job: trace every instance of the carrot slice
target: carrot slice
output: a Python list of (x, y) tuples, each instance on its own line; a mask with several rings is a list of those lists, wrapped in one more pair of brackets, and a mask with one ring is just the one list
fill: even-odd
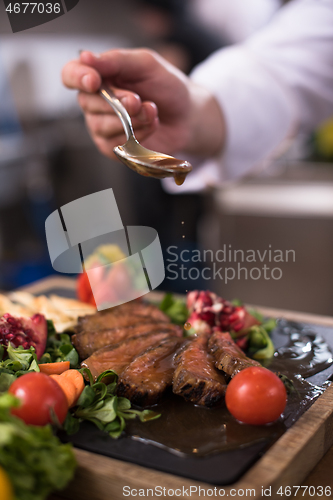
[(74, 403), (76, 397), (76, 393), (74, 384), (72, 382), (62, 378), (61, 375), (58, 375), (54, 374), (49, 376), (56, 381), (63, 391), (66, 397), (68, 404), (69, 407), (72, 407)]
[(61, 362), (47, 363), (39, 364), (40, 371), (45, 374), (50, 375), (56, 374), (59, 375), (66, 371), (70, 369), (70, 362), (68, 361), (59, 361)]
[(82, 375), (78, 370), (74, 369), (64, 372), (61, 376), (62, 378), (72, 382), (75, 387), (75, 392), (76, 398), (75, 396), (74, 405), (81, 394), (85, 386), (84, 379)]
[(64, 372), (60, 375), (51, 375), (51, 379), (52, 378), (59, 384), (66, 396), (68, 402), (69, 408), (75, 405), (77, 401), (85, 386), (83, 376), (78, 370), (72, 369)]

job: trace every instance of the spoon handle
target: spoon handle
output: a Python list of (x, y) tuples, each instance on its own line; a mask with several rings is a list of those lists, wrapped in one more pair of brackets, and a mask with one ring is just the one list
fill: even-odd
[(118, 98), (117, 98), (112, 90), (104, 85), (102, 85), (100, 89), (100, 95), (109, 103), (116, 113), (120, 119), (124, 128), (127, 140), (131, 137), (135, 138), (131, 120), (130, 116), (125, 108)]

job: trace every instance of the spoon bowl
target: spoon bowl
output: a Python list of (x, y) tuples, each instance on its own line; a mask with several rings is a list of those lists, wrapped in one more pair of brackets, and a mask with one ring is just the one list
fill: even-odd
[(109, 87), (102, 86), (100, 90), (100, 94), (112, 107), (120, 119), (123, 125), (127, 139), (126, 143), (113, 149), (116, 156), (127, 166), (141, 175), (156, 178), (174, 177), (176, 184), (179, 185), (183, 184), (188, 173), (192, 170), (192, 166), (189, 162), (178, 159), (168, 155), (150, 150), (141, 146), (134, 135), (133, 129), (130, 116), (125, 108)]

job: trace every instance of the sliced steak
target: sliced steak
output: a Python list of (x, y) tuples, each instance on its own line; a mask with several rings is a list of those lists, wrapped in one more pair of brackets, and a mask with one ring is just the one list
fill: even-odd
[(182, 343), (182, 339), (176, 337), (172, 337), (164, 340), (156, 346), (151, 348), (133, 360), (123, 372), (118, 380), (117, 395), (128, 398), (132, 403), (141, 406), (149, 406), (158, 403), (166, 389), (172, 385), (172, 381), (174, 370), (174, 363), (173, 359), (176, 351)]
[(128, 326), (139, 322), (143, 317), (147, 317), (151, 320), (170, 323), (170, 321), (168, 317), (154, 305), (132, 300), (131, 302), (120, 305), (92, 315), (83, 316), (78, 318), (78, 323), (75, 329), (77, 333), (84, 331), (95, 331), (107, 328), (113, 328), (121, 326)]
[(148, 317), (142, 317), (140, 322), (132, 325), (108, 329), (104, 329), (95, 331), (86, 331), (73, 335), (71, 339), (80, 356), (81, 359), (85, 359), (99, 349), (108, 346), (116, 344), (128, 338), (136, 337), (140, 335), (149, 333), (158, 329), (168, 332), (175, 335), (182, 336), (182, 330), (179, 326), (168, 323), (164, 323), (150, 320)]
[(101, 314), (101, 316), (96, 315), (90, 320), (88, 316), (83, 318), (78, 318), (82, 320), (78, 324), (74, 329), (76, 333), (89, 332), (93, 331), (96, 332), (101, 330), (110, 329), (118, 327), (125, 327), (133, 325), (138, 323), (142, 321), (143, 317), (138, 315), (126, 314), (117, 311), (117, 313), (106, 315)]
[(213, 358), (207, 351), (207, 346), (209, 335), (207, 332), (196, 337), (187, 344), (175, 357), (176, 368), (174, 373), (173, 382), (173, 392), (184, 397), (185, 400), (190, 401), (196, 404), (209, 407), (213, 406), (221, 400), (224, 396), (226, 388), (226, 381), (224, 375), (215, 368)]
[(208, 348), (214, 358), (216, 367), (232, 377), (245, 368), (252, 366), (262, 366), (258, 362), (247, 357), (243, 351), (239, 348), (233, 340), (228, 332), (216, 332), (211, 335), (208, 344)]
[(102, 372), (110, 369), (115, 371), (119, 376), (134, 358), (138, 356), (149, 348), (154, 346), (161, 342), (161, 341), (170, 337), (170, 333), (159, 329), (146, 335), (143, 335), (125, 340), (115, 345), (105, 347), (96, 351), (89, 357), (81, 363), (81, 366), (89, 368), (95, 380)]

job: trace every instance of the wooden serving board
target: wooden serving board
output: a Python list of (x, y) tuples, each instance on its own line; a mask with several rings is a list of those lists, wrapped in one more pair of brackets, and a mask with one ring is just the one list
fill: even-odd
[[(280, 499), (285, 496), (278, 493), (279, 488), (292, 487), (303, 484), (304, 480), (333, 444), (333, 383), (290, 429), (286, 431), (270, 449), (234, 484), (227, 486), (216, 486), (216, 493), (213, 497), (227, 496), (237, 498), (243, 497), (256, 499), (266, 497)], [(74, 500), (122, 500), (126, 498), (123, 488), (135, 489), (138, 497), (140, 488), (147, 494), (146, 489), (166, 488), (166, 492), (161, 498), (170, 498), (172, 494), (167, 494), (168, 489), (177, 490), (177, 497), (198, 500), (204, 497), (203, 488), (207, 496), (214, 490), (214, 486), (146, 468), (133, 464), (77, 449), (75, 451), (78, 462), (76, 477), (66, 490), (51, 499), (63, 498)], [(264, 315), (320, 325), (333, 327), (333, 318), (257, 307)], [(74, 281), (69, 279), (54, 277), (36, 283), (25, 288), (26, 291), (39, 294), (54, 288), (74, 290)], [(303, 489), (299, 491), (297, 498), (320, 498), (317, 494), (313, 495)], [(332, 480), (323, 477), (322, 482), (312, 483), (313, 486), (320, 486), (333, 485)], [(333, 478), (333, 464), (325, 462), (327, 469)], [(296, 490), (292, 489), (292, 495), (295, 499)], [(132, 498), (136, 493), (132, 493), (127, 497)], [(156, 498), (150, 490), (150, 497)], [(203, 489), (199, 495), (199, 488)], [(266, 495), (262, 496), (265, 489)], [(322, 494), (322, 498), (328, 497)]]

